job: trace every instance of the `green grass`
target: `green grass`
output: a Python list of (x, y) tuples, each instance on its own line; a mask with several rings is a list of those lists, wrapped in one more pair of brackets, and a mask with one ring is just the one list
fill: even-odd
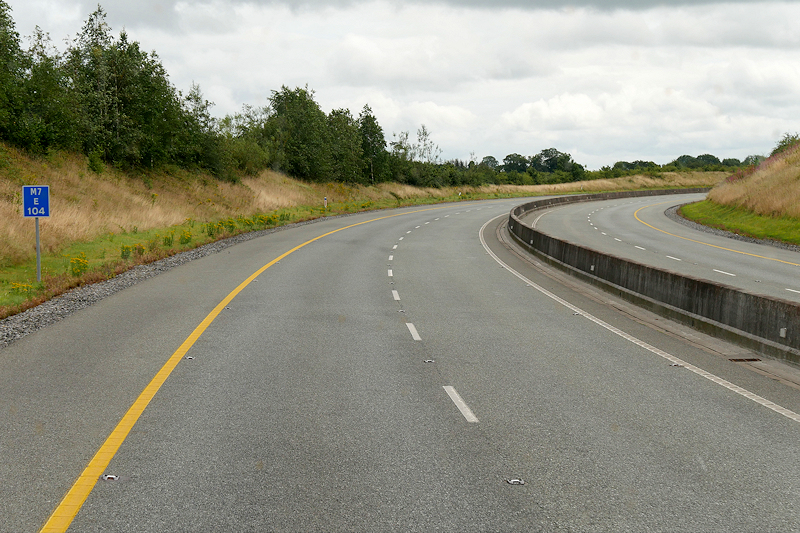
[(741, 235), (761, 239), (768, 239), (793, 244), (800, 244), (800, 219), (785, 217), (773, 217), (758, 215), (744, 209), (720, 205), (707, 200), (683, 206), (680, 210), (680, 214), (690, 220), (708, 226), (732, 232)]

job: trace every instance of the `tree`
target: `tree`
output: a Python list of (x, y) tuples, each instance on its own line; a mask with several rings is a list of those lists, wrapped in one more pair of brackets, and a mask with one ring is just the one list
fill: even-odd
[(62, 66), (62, 60), (50, 41), (49, 37), (37, 25), (27, 55), (27, 64), (26, 75), (21, 85), (22, 92), (21, 101), (23, 105), (17, 117), (18, 130), (13, 140), (19, 145), (35, 152), (44, 152), (53, 146), (69, 149), (79, 149), (77, 124), (79, 118), (78, 105), (73, 92), (69, 90), (69, 81)]
[(112, 111), (115, 107), (115, 97), (110, 88), (111, 77), (107, 52), (112, 40), (109, 25), (105, 22), (106, 14), (99, 5), (96, 10), (89, 16), (81, 32), (67, 51), (67, 66), (72, 86), (81, 107), (80, 132), (86, 154), (97, 153), (108, 159), (109, 142), (113, 135), (111, 126), (114, 122)]
[(503, 172), (514, 172), (523, 173), (527, 171), (529, 164), (528, 158), (516, 153), (513, 153), (506, 156), (503, 161)]
[(280, 91), (273, 91), (270, 100), (271, 117), (270, 124), (277, 152), (276, 160), (286, 172), (301, 179), (322, 181), (329, 178), (331, 173), (330, 134), (326, 116), (314, 99), (314, 92), (307, 87), (291, 89), (283, 85)]
[(766, 157), (762, 155), (748, 155), (742, 162), (742, 166), (753, 166), (757, 165), (766, 160)]
[(791, 134), (787, 132), (783, 136), (778, 142), (775, 148), (771, 152), (770, 156), (773, 156), (783, 152), (799, 144), (800, 144), (800, 134), (797, 133)]
[(721, 161), (715, 156), (711, 154), (702, 154), (696, 157), (701, 166), (716, 166), (721, 165)]
[(478, 166), (486, 167), (492, 170), (497, 170), (500, 165), (496, 158), (490, 155), (490, 156), (484, 156)]
[(409, 131), (402, 131), (398, 134), (393, 134), (393, 141), (390, 142), (391, 150), (391, 155), (396, 158), (403, 161), (413, 161), (414, 155), (414, 149), (409, 140)]
[(363, 176), (362, 167), (363, 163), (362, 152), (362, 140), (359, 129), (358, 123), (347, 109), (332, 110), (328, 117), (328, 125), (331, 136), (331, 155), (332, 171), (331, 178), (335, 180), (354, 183), (359, 182)]
[(360, 114), (358, 120), (358, 124), (361, 141), (362, 153), (365, 160), (364, 171), (370, 183), (375, 183), (377, 177), (378, 182), (386, 178), (387, 169), (387, 160), (388, 154), (386, 149), (387, 145), (382, 129), (369, 106), (365, 105)]
[(4, 0), (0, 0), (0, 63), (2, 67), (0, 71), (0, 133), (4, 138), (9, 139), (13, 137), (17, 131), (16, 116), (21, 104), (20, 99), (21, 95), (19, 89), (23, 75), (24, 59), (19, 40), (19, 35), (16, 31), (14, 22), (11, 16), (11, 8)]
[(438, 163), (442, 150), (432, 141), (430, 133), (423, 123), (417, 131), (417, 144), (413, 145), (413, 160), (418, 160), (424, 163)]

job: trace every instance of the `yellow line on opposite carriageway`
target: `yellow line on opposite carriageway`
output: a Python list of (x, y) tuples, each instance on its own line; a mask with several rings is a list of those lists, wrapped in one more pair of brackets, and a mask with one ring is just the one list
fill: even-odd
[(305, 246), (334, 233), (372, 222), (409, 214), (446, 208), (442, 206), (395, 214), (372, 219), (337, 229), (311, 239), (291, 249), (262, 267), (249, 277), (224, 298), (204, 319), (172, 355), (135, 401), (88, 464), (40, 531), (44, 533), (62, 533), (66, 531), (108, 465), (147, 406), (176, 366), (224, 308), (248, 285), (261, 274), (279, 261)]
[(693, 239), (677, 235), (658, 228), (641, 220), (638, 215), (641, 210), (658, 205), (670, 202), (662, 202), (660, 203), (647, 205), (642, 207), (635, 211), (634, 216), (639, 222), (655, 230), (670, 236), (707, 246), (735, 253), (753, 257), (782, 263), (794, 266), (800, 266), (800, 264), (750, 253), (719, 246)]

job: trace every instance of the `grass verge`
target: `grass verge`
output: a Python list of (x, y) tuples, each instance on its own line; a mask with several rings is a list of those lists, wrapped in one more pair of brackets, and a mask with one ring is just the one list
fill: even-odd
[(744, 208), (721, 205), (708, 200), (683, 206), (679, 211), (680, 215), (687, 219), (703, 225), (758, 239), (767, 239), (792, 244), (800, 245), (800, 219), (789, 217), (775, 217), (757, 214)]

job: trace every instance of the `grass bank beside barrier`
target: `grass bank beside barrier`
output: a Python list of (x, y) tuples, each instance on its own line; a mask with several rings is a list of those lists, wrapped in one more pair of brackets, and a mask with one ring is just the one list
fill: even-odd
[(679, 209), (679, 214), (687, 219), (703, 225), (758, 239), (766, 239), (791, 244), (800, 245), (800, 219), (785, 216), (775, 217), (757, 214), (744, 208), (720, 205), (708, 200), (685, 205)]

